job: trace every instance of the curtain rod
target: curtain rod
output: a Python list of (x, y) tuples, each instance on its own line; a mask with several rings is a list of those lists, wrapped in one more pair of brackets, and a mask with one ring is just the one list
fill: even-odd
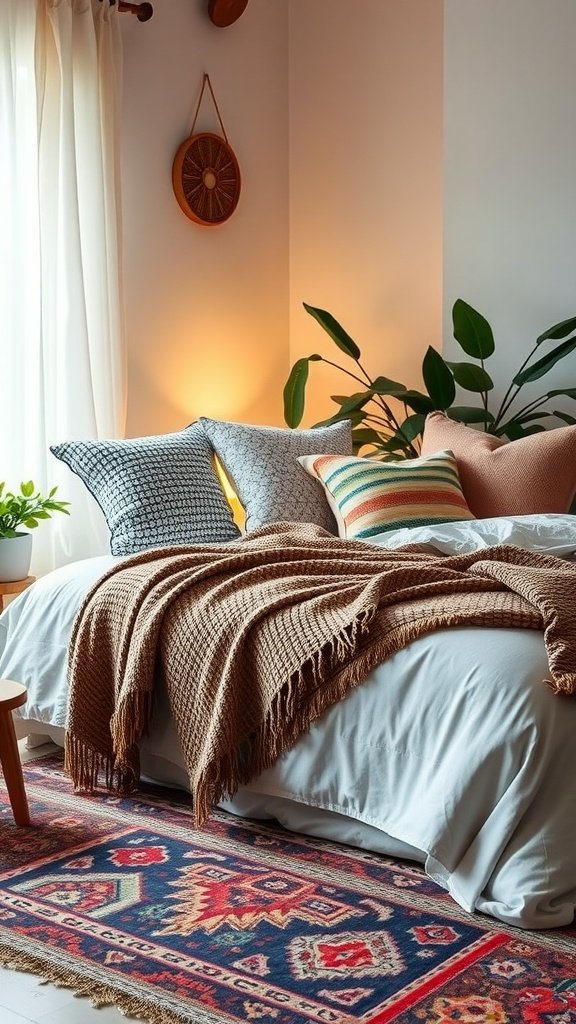
[[(119, 0), (118, 5), (118, 9), (120, 13), (129, 13), (137, 15), (138, 20), (143, 22), (149, 20), (153, 14), (153, 7), (151, 3), (147, 2), (139, 3), (127, 2), (127, 0)], [(111, 6), (116, 5), (116, 0), (109, 0)]]

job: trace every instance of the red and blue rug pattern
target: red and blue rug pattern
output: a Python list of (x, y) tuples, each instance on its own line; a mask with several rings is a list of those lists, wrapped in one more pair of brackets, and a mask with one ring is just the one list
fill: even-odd
[(58, 756), (26, 764), (24, 772), (34, 825), (24, 830), (14, 826), (4, 789), (0, 789), (0, 959), (4, 964), (30, 970), (153, 1022), (205, 1024), (258, 1020), (272, 1024), (385, 1024), (389, 1021), (458, 1024), (576, 1024), (576, 930), (531, 933), (507, 928), (490, 919), (466, 915), (418, 866), (287, 832), (278, 827), (217, 812), (202, 832), (191, 829), (188, 797), (149, 787), (127, 799), (108, 795), (74, 796)]

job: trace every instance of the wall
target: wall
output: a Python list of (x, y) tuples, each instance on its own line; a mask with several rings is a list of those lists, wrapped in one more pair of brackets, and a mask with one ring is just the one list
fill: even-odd
[[(130, 434), (176, 428), (201, 412), (258, 422), (282, 422), (281, 389), (292, 361), (316, 349), (329, 357), (339, 354), (301, 307), (303, 299), (331, 310), (361, 346), (368, 369), (418, 385), (421, 358), (428, 343), (459, 353), (451, 339), (450, 306), (461, 295), (482, 311), (494, 326), (500, 348), (490, 364), (501, 391), (539, 330), (574, 313), (576, 194), (571, 43), (576, 31), (576, 4), (567, 0), (365, 0), (251, 0), (238, 23), (222, 31), (209, 23), (206, 0), (156, 0), (154, 18), (146, 25), (124, 15), (125, 61), (124, 155)], [(244, 173), (239, 208), (227, 224), (211, 229), (195, 226), (179, 211), (170, 186), (172, 156), (188, 133), (204, 70), (210, 71), (229, 137)], [(313, 365), (305, 423), (331, 412), (328, 394), (348, 390), (344, 377)], [(217, 126), (208, 103), (198, 126), (209, 131)], [(563, 382), (568, 360), (545, 380), (552, 386)]]
[[(573, 46), (576, 35), (576, 3), (568, 0), (445, 0), (444, 113), (444, 279), (445, 355), (463, 357), (451, 336), (451, 307), (459, 295), (481, 311), (493, 325), (498, 347), (488, 366), (497, 380), (498, 398), (539, 334), (550, 325), (576, 314), (576, 201)], [(576, 359), (574, 352), (531, 391), (537, 394), (575, 379)], [(564, 409), (575, 414), (574, 403), (565, 402)]]
[[(442, 0), (364, 0), (361, 13), (353, 0), (251, 0), (239, 21), (227, 29), (216, 29), (207, 17), (205, 0), (156, 0), (154, 17), (145, 25), (126, 15), (122, 21), (125, 50), (124, 148), (126, 305), (129, 352), (128, 435), (174, 429), (201, 413), (249, 421), (282, 423), (282, 387), (293, 359), (315, 348), (330, 353), (331, 345), (302, 309), (302, 300), (329, 307), (359, 341), (371, 369), (418, 385), (420, 360), (428, 343), (440, 344), (441, 306), (441, 82)], [(172, 156), (188, 133), (204, 70), (209, 71), (229, 138), (239, 160), (244, 180), (239, 206), (230, 220), (217, 228), (202, 228), (187, 220), (177, 205), (171, 187)], [(311, 385), (307, 422), (329, 413), (330, 379), (318, 371)], [(217, 128), (210, 103), (201, 107), (200, 131)]]
[[(146, 24), (129, 15), (122, 15), (125, 60), (124, 75), (123, 156), (125, 247), (126, 322), (129, 352), (128, 436), (179, 429), (200, 413), (257, 422), (279, 421), (282, 384), (288, 370), (288, 302), (287, 5), (283, 2), (251, 0), (241, 19), (226, 29), (215, 28), (207, 16), (207, 0), (155, 0), (153, 18)], [(210, 76), (228, 138), (242, 171), (242, 191), (237, 209), (228, 221), (216, 227), (199, 227), (182, 213), (173, 194), (171, 176), (174, 153), (189, 134), (205, 70)], [(217, 118), (210, 100), (204, 96), (196, 131), (219, 131)]]
[[(367, 369), (419, 387), (421, 359), (429, 343), (441, 347), (442, 235), (442, 0), (313, 0), (290, 0), (290, 74), (289, 97), (290, 137), (290, 361), (315, 351), (335, 359), (341, 355), (301, 306), (304, 301), (330, 310), (360, 346)], [(335, 411), (329, 393), (352, 393), (354, 382), (317, 364), (312, 365), (305, 420), (308, 424)]]

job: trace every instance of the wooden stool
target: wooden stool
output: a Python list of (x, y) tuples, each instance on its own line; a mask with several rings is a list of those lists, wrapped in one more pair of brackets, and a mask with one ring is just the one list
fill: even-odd
[(0, 761), (2, 765), (5, 781), (15, 821), (18, 826), (30, 825), (30, 817), (21, 764), (12, 717), (12, 710), (24, 704), (27, 699), (27, 689), (21, 684), (12, 680), (0, 679)]

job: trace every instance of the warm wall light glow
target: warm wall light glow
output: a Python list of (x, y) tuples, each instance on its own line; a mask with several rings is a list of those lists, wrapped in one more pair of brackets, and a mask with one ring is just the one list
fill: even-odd
[(174, 326), (173, 333), (165, 338), (163, 345), (164, 353), (162, 363), (155, 366), (155, 385), (166, 397), (172, 406), (182, 410), (182, 418), (191, 420), (200, 415), (223, 419), (242, 420), (245, 410), (260, 400), (269, 369), (267, 360), (255, 335), (245, 336), (239, 323), (227, 323), (219, 310), (206, 326), (195, 322), (192, 334), (188, 324)]
[(245, 523), (245, 512), (235, 491), (220, 461), (215, 456), (215, 466), (218, 477), (233, 514), (234, 522), (242, 529)]

